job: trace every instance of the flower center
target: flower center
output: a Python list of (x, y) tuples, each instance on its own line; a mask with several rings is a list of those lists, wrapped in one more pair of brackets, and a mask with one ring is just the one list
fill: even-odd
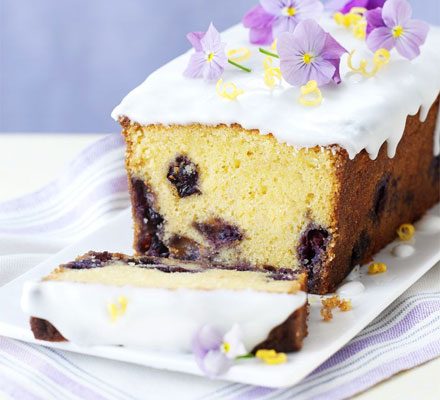
[(293, 7), (285, 7), (283, 10), (283, 11), (285, 15), (290, 17), (294, 16), (297, 12), (297, 10)]
[(404, 34), (404, 30), (402, 26), (400, 25), (398, 25), (394, 27), (392, 31), (392, 34), (394, 38), (398, 38), (402, 36)]
[(313, 62), (314, 57), (313, 55), (309, 53), (305, 53), (303, 56), (303, 60), (305, 64), (309, 64)]
[(224, 342), (222, 345), (222, 349), (224, 353), (228, 353), (230, 351), (230, 347), (231, 347), (229, 343), (228, 342)]
[(207, 56), (207, 61), (210, 62), (212, 61), (215, 55), (215, 54), (211, 52), (211, 54), (210, 52)]

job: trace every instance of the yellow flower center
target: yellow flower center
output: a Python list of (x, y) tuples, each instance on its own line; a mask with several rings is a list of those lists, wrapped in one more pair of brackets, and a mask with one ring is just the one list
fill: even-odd
[(392, 34), (394, 38), (398, 38), (402, 36), (404, 34), (404, 30), (402, 26), (400, 25), (398, 25), (393, 28)]
[(210, 62), (212, 61), (215, 55), (214, 53), (209, 53), (207, 57), (207, 61)]
[(224, 342), (222, 345), (222, 349), (224, 353), (228, 353), (230, 350), (230, 344), (228, 342)]
[(293, 7), (285, 7), (284, 10), (285, 15), (290, 17), (294, 16), (297, 12), (297, 10)]
[(309, 53), (305, 53), (303, 56), (303, 60), (305, 64), (309, 64), (313, 61), (314, 57), (313, 55)]

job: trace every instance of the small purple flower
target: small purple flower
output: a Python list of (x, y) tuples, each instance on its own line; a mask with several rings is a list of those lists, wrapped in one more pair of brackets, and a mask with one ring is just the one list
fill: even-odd
[(206, 80), (216, 80), (220, 78), (228, 62), (228, 61), (225, 51), (226, 44), (221, 42), (221, 38), (219, 33), (212, 23), (211, 23), (206, 33), (202, 32), (192, 32), (187, 35), (187, 38), (195, 49), (195, 53), (191, 55), (187, 68), (184, 72), (184, 76), (191, 78), (198, 78), (202, 77)]
[(331, 35), (323, 30), (315, 20), (306, 20), (300, 22), (293, 33), (289, 32), (282, 33), (279, 38), (277, 44), (277, 48), (280, 59), (280, 68), (284, 79), (293, 86), (300, 86), (305, 85), (308, 81), (315, 80), (319, 86), (327, 84), (333, 80), (336, 84), (341, 82), (339, 69), (341, 56), (347, 52)]
[(390, 50), (395, 47), (398, 52), (404, 57), (411, 60), (417, 57), (420, 53), (420, 47), (425, 41), (429, 30), (429, 26), (426, 22), (412, 19), (412, 9), (409, 3), (405, 0), (389, 0), (385, 2), (384, 7), (366, 12), (367, 26), (367, 46), (373, 51), (383, 48)]
[(242, 20), (245, 27), (250, 28), (250, 42), (256, 44), (269, 44), (283, 32), (292, 32), (300, 20), (311, 18), (317, 18), (323, 13), (323, 4), (318, 0), (260, 0), (260, 4), (249, 10)]
[(204, 325), (197, 332), (193, 339), (192, 346), (193, 352), (197, 363), (199, 367), (207, 376), (212, 378), (226, 373), (231, 366), (235, 358), (247, 354), (246, 350), (241, 340), (241, 332), (239, 326), (235, 324), (223, 337), (220, 332), (210, 325)]
[(325, 4), (326, 9), (333, 11), (338, 11), (344, 14), (348, 14), (353, 7), (360, 7), (365, 9), (370, 10), (383, 6), (386, 0), (331, 0)]

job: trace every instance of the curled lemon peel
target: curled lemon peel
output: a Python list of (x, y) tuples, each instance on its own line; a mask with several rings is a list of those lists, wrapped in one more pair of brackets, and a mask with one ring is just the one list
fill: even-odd
[(372, 275), (375, 274), (383, 273), (387, 271), (387, 267), (386, 264), (378, 262), (373, 262), (375, 263), (370, 264), (368, 268), (368, 274)]
[(270, 88), (273, 88), (276, 84), (281, 82), (282, 76), (281, 72), (279, 67), (273, 67), (273, 61), (272, 57), (268, 56), (263, 59), (264, 77), (264, 81), (266, 85)]
[(228, 50), (227, 55), (228, 59), (229, 59), (234, 62), (238, 63), (243, 62), (247, 60), (251, 57), (251, 52), (248, 48), (244, 47), (239, 47), (241, 48), (232, 49)]
[(277, 49), (277, 38), (275, 38), (270, 47), (272, 49), (270, 50), (276, 51)]
[(415, 227), (412, 224), (407, 223), (400, 225), (400, 226), (397, 230), (397, 234), (400, 240), (403, 241), (407, 241), (411, 240), (414, 235), (415, 231)]
[(230, 82), (223, 82), (223, 79), (219, 79), (216, 85), (216, 91), (219, 96), (229, 100), (234, 100), (240, 95), (244, 93), (244, 91), (238, 88), (237, 87), (234, 83)]
[(322, 104), (323, 97), (321, 92), (315, 80), (309, 80), (306, 85), (300, 87), (300, 92), (301, 94), (299, 98), (300, 103), (305, 106), (316, 106)]
[(284, 353), (279, 353), (274, 350), (262, 349), (261, 349), (256, 352), (255, 356), (260, 359), (265, 363), (271, 365), (281, 364), (286, 362), (287, 360), (287, 355)]
[(373, 60), (373, 68), (369, 71), (367, 70), (368, 62), (365, 58), (361, 60), (358, 67), (354, 67), (353, 62), (353, 56), (356, 50), (352, 50), (349, 55), (347, 63), (348, 63), (348, 66), (352, 72), (359, 73), (365, 77), (369, 78), (375, 76), (379, 70), (383, 68), (387, 64), (388, 64), (391, 56), (388, 50), (381, 48), (374, 53)]
[(333, 15), (333, 18), (336, 23), (346, 28), (347, 29), (351, 28), (353, 33), (356, 38), (361, 39), (366, 39), (366, 31), (367, 23), (364, 17), (364, 15), (367, 10), (362, 7), (352, 7), (349, 13), (345, 14), (338, 12)]
[(126, 311), (128, 303), (127, 297), (123, 296), (119, 296), (116, 303), (109, 303), (107, 306), (107, 310), (110, 316), (110, 319), (114, 322), (120, 317), (124, 315)]

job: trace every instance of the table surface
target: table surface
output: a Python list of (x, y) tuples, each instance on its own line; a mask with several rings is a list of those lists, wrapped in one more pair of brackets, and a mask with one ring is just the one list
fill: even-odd
[[(63, 168), (84, 148), (103, 136), (98, 134), (39, 134), (13, 133), (0, 135), (0, 202), (11, 199), (36, 190), (49, 182), (62, 172)], [(376, 400), (380, 399), (393, 400), (414, 399), (417, 392), (417, 398), (427, 400), (439, 398), (438, 379), (440, 375), (440, 357), (418, 367), (398, 374), (355, 397), (356, 400)]]

